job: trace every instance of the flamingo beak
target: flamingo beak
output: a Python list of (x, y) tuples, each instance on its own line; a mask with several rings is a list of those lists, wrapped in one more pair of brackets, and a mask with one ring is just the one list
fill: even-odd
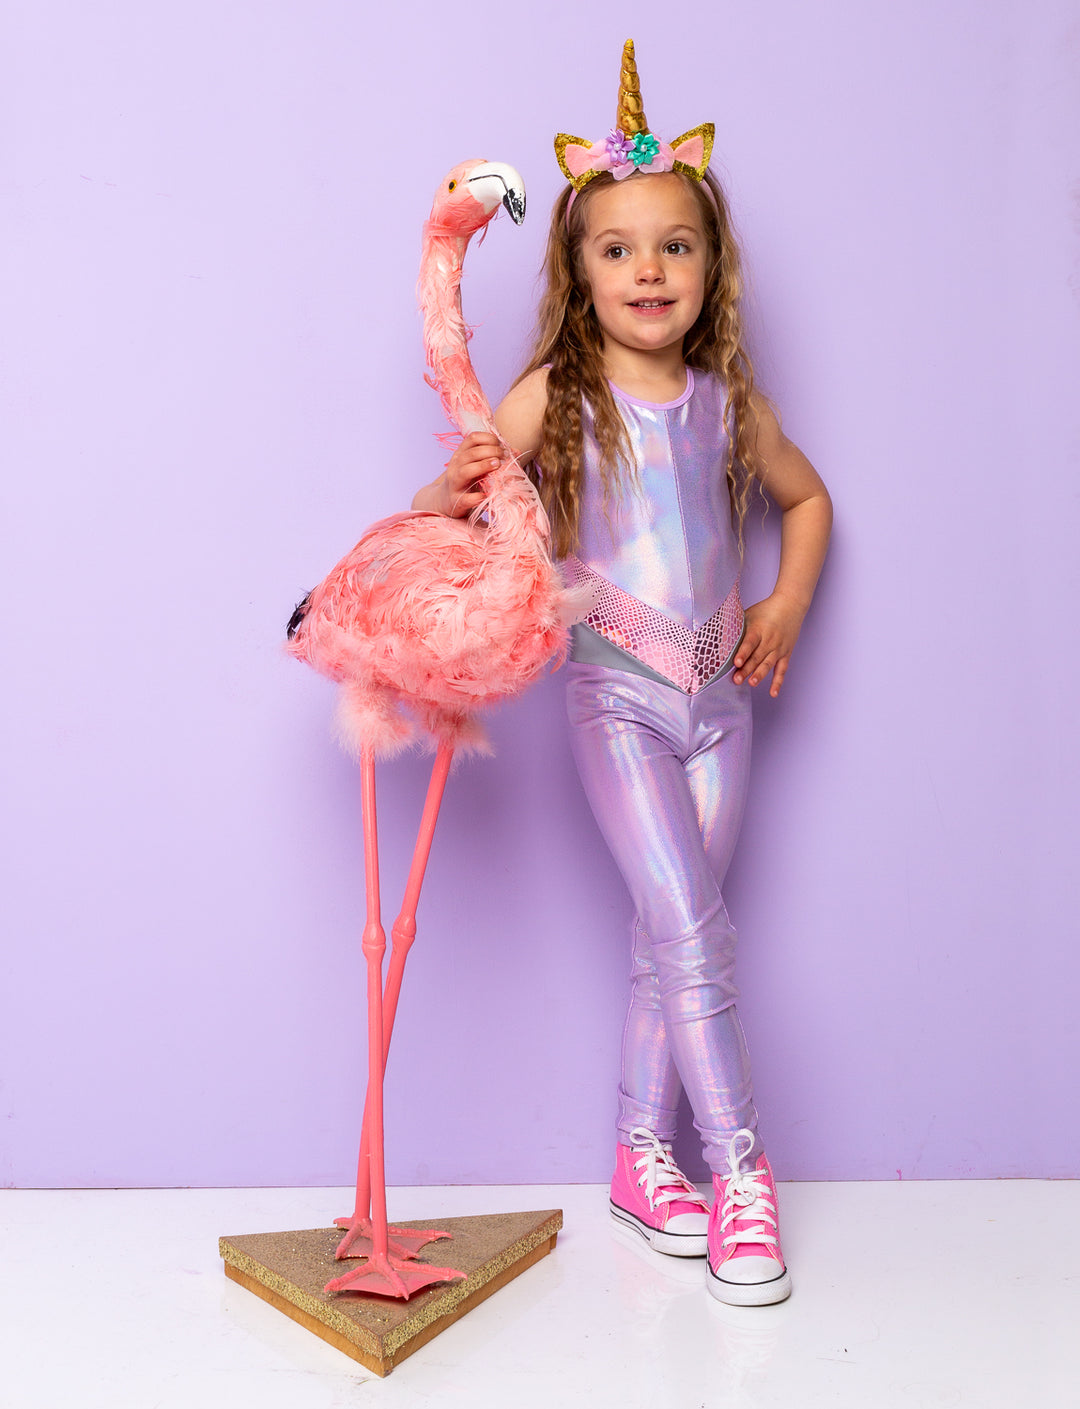
[(526, 199), (524, 184), (520, 174), (512, 167), (507, 164), (496, 162), (488, 162), (476, 168), (468, 178), (473, 194), (486, 210), (493, 211), (500, 202), (507, 210), (515, 224), (521, 225), (525, 217)]
[(526, 207), (526, 198), (524, 186), (519, 176), (515, 185), (508, 186), (501, 203), (506, 208), (515, 224), (520, 225), (524, 222)]

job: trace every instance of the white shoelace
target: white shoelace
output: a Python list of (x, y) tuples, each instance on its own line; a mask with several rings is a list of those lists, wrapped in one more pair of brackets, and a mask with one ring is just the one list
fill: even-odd
[(652, 1132), (642, 1126), (630, 1131), (630, 1141), (637, 1157), (633, 1160), (633, 1169), (642, 1172), (638, 1182), (639, 1187), (643, 1186), (651, 1209), (675, 1202), (689, 1202), (699, 1205), (703, 1210), (708, 1211), (708, 1202), (676, 1165), (670, 1147), (663, 1145)]
[[(725, 1185), (721, 1221), (721, 1231), (728, 1234), (723, 1238), (723, 1246), (748, 1243), (777, 1246), (777, 1212), (773, 1194), (765, 1180), (764, 1172), (752, 1169), (743, 1170), (740, 1163), (754, 1146), (754, 1134), (750, 1131), (742, 1128), (731, 1138), (728, 1148), (728, 1162), (731, 1173)], [(742, 1231), (726, 1232), (736, 1220), (755, 1225)], [(742, 1136), (749, 1142), (740, 1154), (737, 1147)]]

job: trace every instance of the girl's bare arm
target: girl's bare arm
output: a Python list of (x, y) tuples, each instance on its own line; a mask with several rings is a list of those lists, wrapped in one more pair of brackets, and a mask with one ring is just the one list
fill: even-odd
[(496, 425), (506, 444), (512, 447), (520, 462), (524, 464), (531, 460), (541, 448), (543, 419), (547, 401), (547, 370), (542, 368), (531, 373), (511, 389), (495, 411)]
[(752, 406), (757, 419), (757, 449), (762, 463), (761, 482), (782, 511), (781, 556), (776, 586), (768, 597), (746, 609), (746, 630), (735, 659), (734, 682), (756, 685), (772, 670), (771, 696), (779, 693), (804, 617), (808, 611), (825, 557), (832, 523), (832, 505), (827, 489), (808, 458), (783, 433), (772, 410), (762, 398), (754, 396)]

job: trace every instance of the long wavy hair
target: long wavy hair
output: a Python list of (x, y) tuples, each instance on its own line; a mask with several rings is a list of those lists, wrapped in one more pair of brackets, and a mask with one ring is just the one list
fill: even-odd
[[(581, 255), (590, 201), (615, 178), (605, 171), (588, 182), (566, 214), (572, 187), (566, 186), (553, 208), (544, 267), (545, 286), (538, 312), (537, 329), (528, 363), (517, 380), (544, 366), (549, 367), (541, 448), (529, 470), (551, 520), (556, 556), (563, 557), (577, 549), (583, 484), (583, 415), (586, 404), (601, 453), (600, 469), (605, 510), (638, 480), (625, 428), (604, 371), (602, 331), (594, 309)], [(755, 447), (756, 436), (750, 400), (754, 385), (753, 367), (745, 346), (740, 310), (743, 281), (740, 253), (722, 190), (710, 171), (701, 183), (677, 172), (696, 197), (710, 253), (701, 314), (684, 338), (683, 359), (692, 368), (717, 375), (726, 388), (724, 420), (730, 442), (726, 471), (740, 551), (755, 471), (763, 472)]]

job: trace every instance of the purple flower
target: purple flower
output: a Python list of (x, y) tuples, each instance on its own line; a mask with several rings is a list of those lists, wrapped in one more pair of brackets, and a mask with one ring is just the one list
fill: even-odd
[(632, 159), (632, 155), (634, 148), (634, 142), (626, 137), (621, 129), (612, 129), (605, 141), (605, 147), (613, 166), (623, 165)]

